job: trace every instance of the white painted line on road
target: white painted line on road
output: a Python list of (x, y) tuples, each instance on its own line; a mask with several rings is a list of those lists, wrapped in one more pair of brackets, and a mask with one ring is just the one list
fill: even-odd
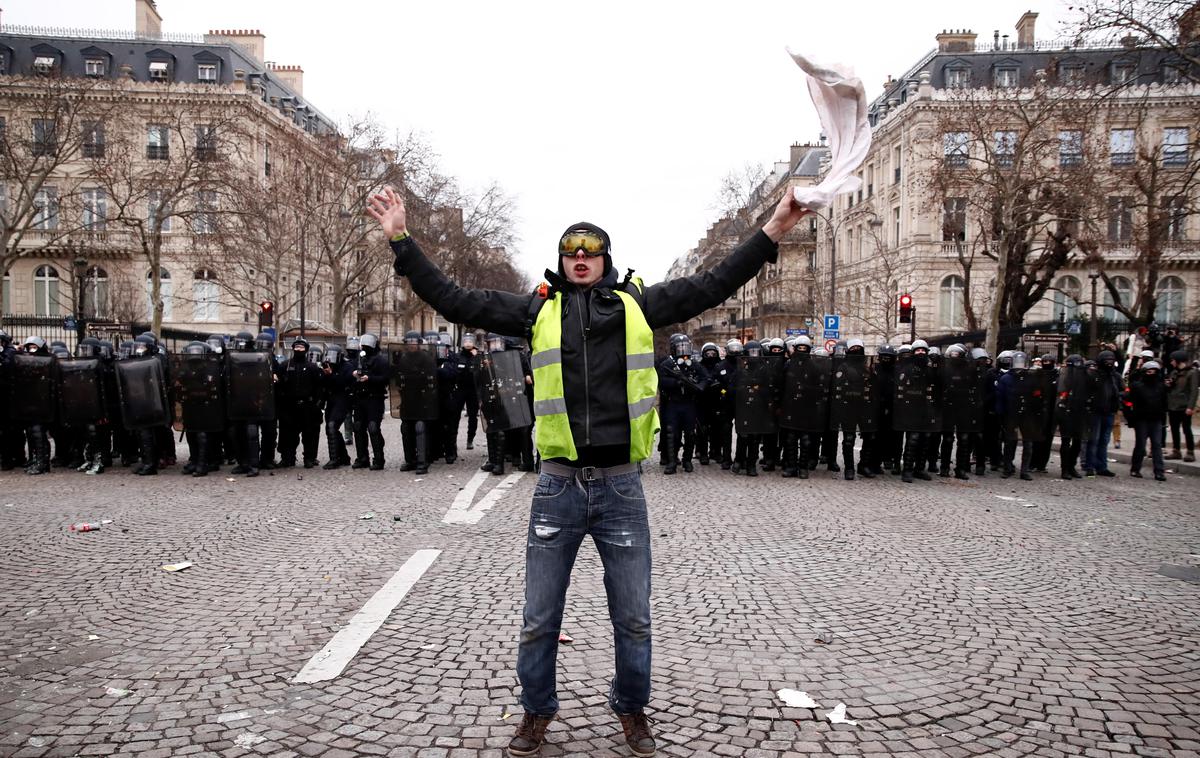
[(443, 523), (454, 524), (477, 524), (487, 512), (523, 477), (526, 472), (514, 472), (501, 481), (471, 508), (471, 501), (482, 483), (490, 474), (481, 470), (458, 495), (443, 519)]
[(398, 605), (407, 593), (432, 565), (442, 551), (435, 549), (423, 549), (417, 551), (365, 604), (344, 628), (340, 630), (326, 646), (309, 660), (293, 681), (299, 683), (308, 683), (330, 680), (340, 675), (349, 662)]

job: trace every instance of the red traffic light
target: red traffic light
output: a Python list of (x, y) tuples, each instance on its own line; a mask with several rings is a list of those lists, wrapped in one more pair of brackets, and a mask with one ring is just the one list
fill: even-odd
[(264, 300), (260, 302), (260, 307), (258, 317), (260, 329), (265, 327), (269, 327), (273, 326), (273, 302)]
[(912, 323), (913, 304), (911, 295), (904, 293), (899, 299), (899, 323)]
[(264, 301), (260, 303), (260, 309), (264, 312), (270, 312), (273, 308), (273, 303), (270, 301)]
[(901, 307), (910, 307), (912, 303), (912, 299), (910, 295), (905, 294), (900, 297), (900, 303)]

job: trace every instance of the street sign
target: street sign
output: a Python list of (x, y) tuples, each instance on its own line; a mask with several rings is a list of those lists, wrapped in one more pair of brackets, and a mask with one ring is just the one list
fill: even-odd
[(1069, 322), (1067, 330), (1068, 334), (1073, 335), (1078, 335), (1082, 333), (1082, 324), (1079, 320), (1074, 320)]
[(63, 329), (67, 331), (73, 331), (77, 330), (78, 326), (76, 319), (73, 317), (69, 316), (64, 318), (63, 325)]
[(831, 340), (835, 341), (840, 339), (840, 331), (836, 330), (825, 329), (823, 334), (823, 338), (827, 340)]
[(1034, 333), (1032, 334), (1025, 334), (1021, 335), (1021, 343), (1069, 343), (1071, 340), (1070, 335), (1053, 333)]
[(837, 341), (836, 339), (827, 339), (824, 345), (826, 352), (832, 353), (836, 347)]
[(810, 328), (814, 327), (817, 323), (812, 319), (807, 319), (806, 317), (805, 321), (805, 325)]
[(827, 332), (833, 331), (834, 332), (840, 331), (840, 315), (834, 314), (825, 314), (823, 318), (824, 324), (824, 330)]
[(801, 336), (806, 336), (809, 334), (809, 330), (806, 328), (789, 328), (785, 330), (788, 337)]

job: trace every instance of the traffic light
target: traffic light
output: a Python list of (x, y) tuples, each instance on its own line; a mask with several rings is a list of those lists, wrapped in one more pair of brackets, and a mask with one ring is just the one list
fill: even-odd
[(911, 323), (913, 307), (912, 298), (907, 292), (899, 298), (899, 323)]
[(273, 301), (265, 300), (259, 304), (259, 328), (269, 327), (273, 326), (273, 317), (274, 313), (273, 306)]

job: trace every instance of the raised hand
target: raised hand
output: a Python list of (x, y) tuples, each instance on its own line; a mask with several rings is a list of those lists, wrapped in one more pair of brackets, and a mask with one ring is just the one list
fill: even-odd
[(407, 232), (406, 221), (406, 210), (401, 196), (390, 186), (386, 186), (382, 193), (375, 194), (368, 200), (367, 213), (379, 223), (386, 236), (390, 237)]
[(771, 218), (763, 228), (764, 233), (774, 241), (777, 242), (805, 216), (812, 212), (798, 203), (789, 187), (784, 193)]

